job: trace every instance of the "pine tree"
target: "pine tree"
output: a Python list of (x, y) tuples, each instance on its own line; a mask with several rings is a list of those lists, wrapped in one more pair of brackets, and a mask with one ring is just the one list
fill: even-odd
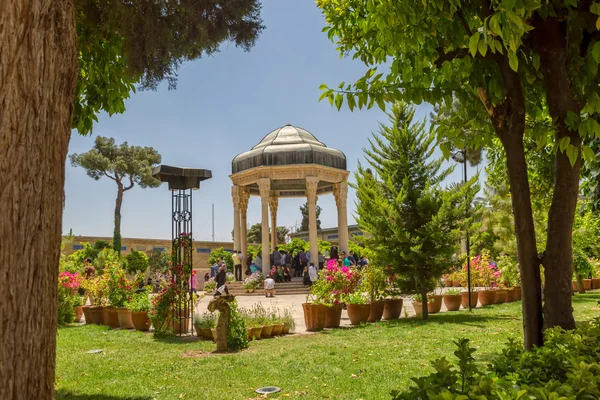
[(380, 125), (379, 134), (373, 134), (369, 149), (364, 149), (369, 169), (359, 163), (356, 179), (358, 224), (367, 232), (365, 244), (373, 250), (376, 262), (391, 266), (397, 275), (397, 283), (404, 292), (420, 294), (423, 307), (423, 318), (427, 319), (427, 294), (436, 287), (441, 275), (457, 262), (455, 258), (464, 211), (465, 198), (471, 198), (476, 190), (472, 187), (476, 177), (466, 184), (454, 185), (452, 190), (443, 189), (441, 183), (453, 169), (442, 169), (442, 159), (433, 160), (434, 134), (432, 130), (426, 131), (424, 122), (413, 123), (414, 109), (404, 104), (395, 104), (389, 114), (390, 126)]

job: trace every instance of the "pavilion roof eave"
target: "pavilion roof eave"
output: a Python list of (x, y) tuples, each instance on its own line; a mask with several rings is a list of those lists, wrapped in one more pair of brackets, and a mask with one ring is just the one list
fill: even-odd
[(316, 164), (293, 164), (289, 165), (265, 166), (259, 166), (229, 175), (233, 185), (244, 186), (252, 185), (262, 178), (268, 178), (272, 180), (303, 179), (307, 177), (317, 177), (324, 181), (335, 183), (347, 181), (349, 175), (349, 171), (327, 166)]

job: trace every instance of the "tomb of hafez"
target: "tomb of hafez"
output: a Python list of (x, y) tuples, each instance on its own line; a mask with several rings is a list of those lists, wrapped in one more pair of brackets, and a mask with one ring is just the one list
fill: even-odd
[(246, 218), (249, 199), (253, 196), (260, 197), (262, 212), (262, 260), (269, 260), (271, 254), (277, 247), (276, 229), (272, 229), (269, 239), (269, 223), (271, 227), (277, 227), (277, 211), (280, 198), (302, 197), (307, 199), (309, 220), (310, 260), (318, 260), (318, 252), (316, 208), (318, 196), (333, 194), (336, 201), (338, 217), (339, 250), (348, 252), (347, 194), (349, 173), (346, 168), (346, 156), (339, 150), (329, 148), (312, 134), (304, 129), (290, 125), (286, 125), (269, 133), (252, 149), (236, 156), (232, 162), (232, 196), (234, 216), (234, 250), (239, 250), (246, 255), (247, 243), (247, 223)]

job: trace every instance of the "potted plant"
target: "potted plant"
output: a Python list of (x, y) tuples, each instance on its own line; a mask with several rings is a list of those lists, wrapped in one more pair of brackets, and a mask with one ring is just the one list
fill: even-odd
[(73, 302), (75, 317), (74, 321), (77, 322), (81, 322), (82, 316), (84, 315), (83, 312), (84, 300), (83, 296), (77, 294), (75, 295), (74, 296), (74, 304)]
[(592, 273), (593, 269), (592, 265), (583, 251), (579, 249), (575, 248), (573, 252), (573, 274), (576, 278), (576, 284), (574, 287), (574, 291), (576, 286), (579, 293), (583, 293), (591, 288), (591, 279), (583, 279)]
[(592, 266), (593, 271), (592, 272), (592, 289), (600, 289), (600, 259), (596, 258), (591, 258), (589, 261)]
[(283, 311), (283, 316), (282, 314), (281, 320), (284, 325), (284, 326), (282, 330), (282, 334), (287, 334), (295, 330), (295, 322), (291, 312), (287, 307)]
[[(469, 307), (469, 292), (466, 290), (460, 293), (461, 297), (461, 304), (464, 309), (468, 309)], [(478, 292), (472, 288), (470, 295), (471, 299), (471, 307), (473, 308), (477, 306), (478, 300)]]
[(390, 320), (399, 319), (402, 311), (403, 300), (400, 296), (400, 294), (398, 290), (389, 286), (388, 286), (384, 302), (383, 319)]
[(254, 273), (246, 278), (244, 281), (243, 286), (244, 290), (248, 293), (252, 293), (253, 292), (260, 287), (261, 282), (260, 278), (261, 274), (257, 273)]
[(384, 269), (378, 266), (370, 265), (363, 270), (363, 288), (367, 293), (371, 307), (371, 310), (367, 322), (375, 322), (380, 321), (383, 315), (385, 304), (383, 300), (385, 291), (388, 285), (388, 277)]
[(443, 301), (445, 306), (448, 311), (459, 311), (461, 304), (461, 291), (458, 289), (447, 289), (443, 294)]
[(214, 292), (216, 289), (216, 282), (214, 277), (205, 282), (203, 290), (205, 291), (203, 292)]
[(371, 311), (371, 306), (367, 297), (360, 291), (358, 291), (347, 295), (344, 300), (346, 304), (348, 316), (350, 320), (352, 325), (358, 325), (362, 323), (366, 323), (369, 318)]
[(206, 340), (213, 340), (212, 329), (216, 328), (217, 320), (217, 313), (212, 313), (207, 311), (199, 315), (195, 315), (193, 320), (193, 324), (196, 331), (197, 336), (202, 338)]
[(103, 310), (105, 302), (106, 282), (105, 276), (100, 276), (96, 277), (92, 277), (83, 280), (82, 284), (89, 297), (91, 304), (89, 311), (90, 318), (86, 320), (86, 324), (104, 324), (104, 315)]
[(308, 294), (306, 298), (306, 302), (302, 304), (304, 315), (306, 330), (309, 331), (320, 331), (324, 329), (325, 325), (325, 319), (327, 306), (320, 302), (317, 302), (312, 295)]
[(148, 331), (150, 327), (150, 323), (148, 315), (151, 306), (151, 302), (147, 294), (151, 291), (151, 287), (147, 287), (145, 291), (143, 292), (133, 294), (130, 300), (125, 303), (125, 307), (129, 310), (133, 327), (137, 330), (142, 331)]
[(279, 310), (275, 308), (275, 309), (271, 310), (270, 315), (270, 321), (273, 327), (271, 335), (273, 336), (271, 337), (279, 336), (281, 335), (283, 331), (284, 325), (280, 317)]
[(107, 296), (111, 306), (108, 310), (109, 322), (109, 326), (114, 327), (120, 327), (124, 329), (134, 329), (131, 315), (131, 311), (125, 307), (125, 303), (131, 298), (132, 292), (132, 283), (127, 279), (126, 274), (123, 268), (116, 264), (112, 264), (107, 267), (104, 273), (107, 274)]
[(500, 274), (495, 265), (490, 260), (488, 251), (484, 250), (481, 255), (475, 257), (472, 262), (472, 267), (476, 272), (484, 289), (478, 291), (478, 299), (482, 306), (495, 304), (496, 300), (496, 292), (494, 288), (496, 285), (496, 277)]

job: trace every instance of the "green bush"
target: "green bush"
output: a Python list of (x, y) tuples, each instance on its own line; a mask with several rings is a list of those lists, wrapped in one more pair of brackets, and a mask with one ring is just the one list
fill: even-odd
[(133, 275), (137, 273), (144, 273), (148, 269), (149, 263), (148, 256), (147, 258), (146, 254), (140, 251), (133, 250), (126, 258), (127, 263), (126, 268), (126, 273)]
[(110, 248), (106, 248), (101, 250), (93, 260), (92, 263), (96, 271), (96, 275), (100, 275), (103, 274), (104, 270), (107, 266), (116, 264), (122, 266), (125, 264), (125, 261), (117, 252)]
[(227, 337), (227, 343), (229, 351), (236, 351), (248, 348), (248, 335), (244, 318), (242, 314), (238, 310), (237, 300), (229, 303), (231, 309), (230, 322)]
[(394, 391), (392, 395), (393, 400), (446, 399), (499, 399), (600, 399), (600, 318), (590, 323), (581, 323), (575, 331), (565, 331), (559, 328), (552, 328), (545, 331), (545, 345), (525, 352), (521, 343), (511, 340), (498, 356), (493, 357), (487, 371), (481, 371), (473, 356), (475, 349), (469, 346), (469, 339), (462, 339), (454, 342), (459, 349), (454, 353), (458, 359), (458, 364), (454, 365), (443, 357), (432, 362), (435, 372), (426, 377), (412, 378), (416, 385), (404, 392)]
[(131, 300), (125, 302), (124, 306), (133, 312), (147, 312), (150, 310), (151, 304), (148, 294), (152, 287), (147, 287), (145, 292), (135, 293), (131, 296)]
[(221, 247), (211, 251), (210, 256), (207, 262), (208, 262), (209, 265), (214, 265), (217, 261), (219, 257), (223, 258), (223, 259), (226, 263), (228, 272), (233, 272), (233, 263), (232, 254)]
[(194, 316), (193, 322), (195, 329), (211, 329), (216, 327), (218, 314), (209, 312), (205, 312)]
[(66, 289), (59, 286), (58, 291), (58, 325), (64, 325), (73, 322), (75, 318), (74, 306), (75, 302), (75, 298), (71, 294), (69, 289)]

